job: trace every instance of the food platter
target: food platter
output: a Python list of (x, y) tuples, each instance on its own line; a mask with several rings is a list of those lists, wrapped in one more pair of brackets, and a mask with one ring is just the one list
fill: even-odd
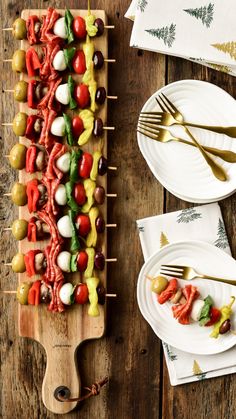
[[(50, 411), (60, 414), (70, 412), (78, 403), (74, 401), (63, 403), (56, 398), (57, 390), (62, 387), (68, 391), (67, 397), (79, 397), (80, 391), (80, 381), (78, 369), (76, 363), (76, 350), (80, 343), (88, 339), (100, 338), (105, 332), (106, 305), (100, 305), (96, 315), (89, 315), (89, 304), (74, 304), (61, 310), (56, 309), (48, 310), (45, 304), (34, 306), (30, 304), (19, 304), (19, 336), (35, 339), (44, 347), (47, 355), (47, 366), (43, 383), (42, 395), (44, 404)], [(99, 152), (107, 159), (107, 133), (105, 126), (107, 119), (107, 101), (96, 108), (96, 117), (101, 119), (104, 124), (103, 134), (92, 138), (84, 145), (79, 146), (83, 156), (85, 152), (93, 156), (95, 152)], [(33, 250), (38, 250), (44, 253), (50, 242), (52, 235), (50, 239), (43, 239), (31, 242), (26, 239), (19, 241), (19, 253), (24, 255)], [(106, 199), (99, 204), (99, 215), (104, 221), (104, 225), (107, 226), (107, 200), (109, 196), (107, 192), (107, 176), (97, 174), (96, 184), (103, 188), (106, 193)], [(93, 42), (96, 51), (101, 51), (105, 58), (108, 53), (108, 35), (105, 31), (102, 36), (92, 38), (92, 41), (87, 37), (85, 42)], [(100, 234), (96, 234), (96, 250), (104, 255), (105, 261), (109, 261), (107, 257), (107, 228)], [(19, 182), (24, 185), (35, 179), (42, 182), (42, 172), (28, 173), (24, 169), (19, 171)], [(75, 285), (87, 281), (84, 277), (84, 273), (78, 271), (76, 272), (64, 273), (64, 281)], [(101, 70), (96, 71), (96, 80), (97, 86), (102, 86), (107, 92), (108, 67), (106, 63)], [(96, 266), (92, 269), (94, 277), (98, 277), (101, 285), (106, 288), (107, 282), (107, 270), (106, 263), (102, 270), (98, 270)], [(47, 14), (47, 10), (28, 9), (22, 11), (21, 16), (25, 21), (30, 16), (35, 15), (40, 18)], [(19, 205), (19, 219), (29, 221), (33, 214), (29, 210), (29, 198), (28, 205)], [(28, 272), (22, 272), (18, 274), (19, 284), (40, 280), (42, 275), (36, 275), (31, 279)], [(20, 102), (19, 110), (29, 116), (36, 115), (38, 111), (29, 108), (27, 102)], [(105, 12), (101, 10), (89, 11), (106, 24), (107, 20)], [(73, 17), (79, 16), (84, 17), (88, 15), (88, 10), (70, 10)], [(63, 142), (66, 146), (66, 152), (77, 152), (78, 144), (68, 145), (64, 137)], [(28, 148), (31, 146), (31, 141), (24, 136), (20, 136), (19, 142)], [(28, 52), (30, 46), (27, 40), (22, 39), (20, 49)], [(74, 83), (81, 85), (83, 76), (73, 73)], [(73, 46), (81, 50), (85, 40), (75, 40)], [(21, 73), (19, 78), (29, 84), (31, 78), (25, 73)], [(63, 250), (70, 251), (70, 244), (65, 238)], [(72, 118), (75, 114), (67, 108), (65, 112)], [(34, 46), (39, 55), (43, 45)], [(83, 250), (86, 246), (86, 239), (80, 241)], [(66, 215), (65, 208), (59, 211), (60, 216)], [(64, 16), (65, 10), (58, 10), (59, 15)], [(69, 178), (63, 175), (62, 184)], [(47, 265), (52, 259), (49, 253)], [(96, 205), (96, 199), (92, 204), (91, 208)], [(66, 81), (65, 73), (62, 79)], [(64, 311), (58, 313), (53, 311)], [(39, 80), (37, 76), (33, 78)]]
[[(157, 336), (165, 342), (180, 350), (191, 353), (202, 355), (210, 355), (219, 353), (227, 350), (236, 344), (236, 336), (231, 333), (221, 336), (216, 339), (208, 337), (211, 332), (210, 327), (201, 327), (196, 323), (192, 323), (188, 325), (180, 325), (173, 316), (171, 309), (171, 303), (160, 305), (157, 301), (157, 297), (155, 293), (151, 292), (150, 282), (146, 277), (146, 275), (153, 277), (158, 274), (161, 265), (166, 264), (193, 266), (200, 273), (221, 277), (228, 279), (235, 279), (236, 284), (236, 263), (234, 259), (221, 250), (214, 246), (204, 242), (192, 241), (183, 241), (168, 245), (152, 255), (143, 266), (138, 277), (137, 292), (138, 305), (143, 316), (150, 325)], [(196, 279), (191, 282), (182, 280), (178, 280), (182, 288), (188, 283), (196, 286), (203, 299), (210, 295), (217, 307), (221, 307), (229, 302), (231, 296), (236, 296), (236, 287), (234, 286), (203, 279)], [(231, 320), (233, 331), (236, 327), (236, 317), (234, 308)]]

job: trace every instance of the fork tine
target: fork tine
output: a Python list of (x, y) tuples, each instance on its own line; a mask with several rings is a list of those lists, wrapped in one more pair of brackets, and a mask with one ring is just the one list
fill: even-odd
[(157, 121), (161, 121), (162, 118), (161, 118), (157, 116), (156, 116), (140, 115), (139, 120), (141, 120), (141, 119), (145, 121), (152, 120)]
[(153, 111), (146, 112), (142, 111), (139, 113), (142, 115), (154, 115), (159, 116), (157, 115), (161, 116), (162, 114), (162, 112), (158, 111), (159, 112)]
[(165, 99), (169, 105), (170, 105), (174, 112), (178, 112), (178, 110), (174, 105), (164, 94), (165, 93), (161, 93), (161, 94)]
[(161, 264), (161, 268), (173, 269), (177, 269), (184, 270), (185, 266), (179, 265), (174, 265), (170, 264), (172, 265), (167, 264), (163, 264), (162, 266)]
[(144, 127), (148, 127), (156, 130), (156, 132), (159, 132), (158, 125), (156, 124), (143, 122), (141, 121), (137, 122)]
[(138, 125), (138, 129), (139, 128), (143, 130), (152, 134), (156, 135), (157, 139), (158, 137), (159, 131), (151, 129), (150, 129), (144, 125), (145, 126)]
[(137, 133), (138, 132), (143, 135), (151, 139), (156, 140), (159, 138), (155, 135), (153, 135), (153, 136), (142, 130), (137, 129)]
[(167, 112), (166, 109), (160, 100), (160, 96), (159, 98), (155, 97), (156, 100), (158, 104), (162, 110), (163, 112)]
[(160, 269), (160, 273), (161, 275), (165, 275), (174, 277), (182, 279), (181, 278), (183, 277), (181, 273), (174, 272), (172, 271), (168, 271)]

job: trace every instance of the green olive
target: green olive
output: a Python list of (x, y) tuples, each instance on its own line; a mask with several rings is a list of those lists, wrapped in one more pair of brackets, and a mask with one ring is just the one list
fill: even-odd
[(18, 40), (26, 39), (27, 35), (26, 22), (22, 18), (18, 18), (14, 21), (13, 25), (13, 29), (12, 32), (14, 37)]
[(12, 59), (12, 70), (16, 72), (25, 72), (26, 68), (26, 60), (25, 56), (26, 54), (24, 50), (20, 50), (20, 49), (14, 52)]
[(18, 206), (22, 206), (26, 205), (27, 201), (26, 186), (26, 185), (16, 182), (13, 186), (11, 191), (12, 195), (11, 196), (13, 203), (17, 205)]
[(28, 227), (28, 223), (26, 220), (22, 219), (18, 219), (14, 221), (12, 225), (12, 233), (16, 240), (23, 240), (27, 235)]
[(15, 85), (14, 90), (14, 99), (19, 102), (25, 102), (27, 101), (27, 97), (28, 83), (26, 82), (27, 81), (21, 80)]
[(16, 295), (18, 302), (22, 305), (27, 305), (28, 303), (28, 297), (29, 289), (30, 289), (32, 284), (28, 282), (22, 282), (17, 288), (17, 295)]
[(13, 132), (18, 136), (24, 136), (26, 130), (27, 122), (27, 114), (26, 114), (22, 112), (18, 112), (15, 116), (13, 122)]
[(13, 257), (12, 262), (12, 268), (13, 272), (17, 273), (21, 273), (25, 272), (26, 269), (24, 259), (24, 254), (20, 253), (18, 253)]
[(151, 286), (151, 290), (156, 293), (159, 294), (166, 289), (166, 288), (168, 284), (168, 279), (163, 276), (158, 276), (154, 278), (153, 278)]
[(26, 159), (26, 154), (27, 148), (25, 145), (21, 144), (15, 144), (12, 148), (10, 152), (9, 159), (10, 165), (15, 169), (21, 170), (22, 169), (25, 167)]

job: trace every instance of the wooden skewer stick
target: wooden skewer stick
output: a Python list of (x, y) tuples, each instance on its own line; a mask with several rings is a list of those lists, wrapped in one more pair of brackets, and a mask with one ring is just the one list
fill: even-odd
[[(115, 25), (104, 25), (104, 28), (107, 29), (115, 29)], [(11, 29), (10, 27), (9, 29)]]
[(106, 262), (117, 262), (117, 258), (111, 258), (109, 259), (105, 259)]
[(117, 224), (113, 223), (115, 224), (106, 224), (106, 227), (109, 228), (116, 228), (117, 226)]
[(4, 266), (12, 266), (12, 263), (4, 263)]
[(116, 198), (117, 196), (117, 194), (106, 194), (106, 197), (111, 197)]
[[(118, 98), (118, 96), (109, 96), (108, 94), (107, 99), (113, 100), (117, 100)], [(14, 90), (10, 90), (8, 91), (14, 92)], [(5, 91), (7, 91), (6, 89)]]
[(3, 28), (2, 31), (12, 31), (13, 29), (14, 28), (6, 27), (8, 28)]
[(4, 231), (11, 231), (12, 230), (11, 226), (10, 228), (4, 228)]
[(13, 126), (13, 123), (2, 123), (2, 126)]
[[(115, 130), (115, 127), (109, 127), (103, 126), (103, 129), (106, 130)], [(13, 125), (13, 124), (12, 123), (12, 125)]]
[(4, 59), (3, 62), (12, 62), (14, 60), (10, 59)]
[[(0, 293), (7, 294), (17, 294), (17, 291), (12, 290), (14, 291), (8, 290), (2, 290), (4, 291), (0, 291)], [(108, 298), (115, 298), (118, 296), (116, 295), (118, 294), (108, 293), (104, 295)]]
[(11, 193), (7, 193), (3, 194), (3, 196), (11, 196), (13, 194)]
[[(104, 61), (104, 62), (111, 63), (115, 63), (116, 61), (116, 59), (109, 59), (105, 58)], [(12, 60), (11, 59), (11, 61), (12, 61)]]
[[(117, 224), (113, 223), (115, 224), (106, 224), (106, 228), (116, 228), (117, 226)], [(12, 231), (12, 228), (10, 227), (2, 229), (5, 231)]]
[(14, 93), (14, 90), (12, 89), (4, 89), (4, 92), (7, 92)]
[[(117, 170), (117, 167), (113, 166), (108, 166), (108, 170), (112, 170), (115, 171)], [(8, 157), (8, 156), (7, 155), (7, 157)]]

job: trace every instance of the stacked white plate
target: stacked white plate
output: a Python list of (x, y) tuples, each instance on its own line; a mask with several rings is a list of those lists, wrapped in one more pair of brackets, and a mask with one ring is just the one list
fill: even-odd
[[(148, 138), (138, 132), (138, 142), (141, 152), (153, 174), (167, 190), (182, 200), (197, 203), (208, 203), (221, 200), (236, 192), (236, 163), (228, 163), (217, 157), (213, 157), (224, 169), (229, 180), (222, 182), (215, 178), (200, 152), (197, 148), (178, 143), (173, 141), (164, 144)], [(236, 101), (224, 90), (210, 83), (196, 80), (183, 80), (165, 86), (152, 95), (145, 104), (142, 111), (161, 111), (154, 97), (163, 92), (174, 104), (183, 115), (186, 121), (203, 125), (226, 126), (236, 126)], [(236, 152), (236, 139), (220, 134), (197, 128), (190, 128), (192, 133), (201, 144), (217, 148), (229, 150)], [(170, 128), (172, 134), (188, 140), (183, 128), (175, 126)]]

